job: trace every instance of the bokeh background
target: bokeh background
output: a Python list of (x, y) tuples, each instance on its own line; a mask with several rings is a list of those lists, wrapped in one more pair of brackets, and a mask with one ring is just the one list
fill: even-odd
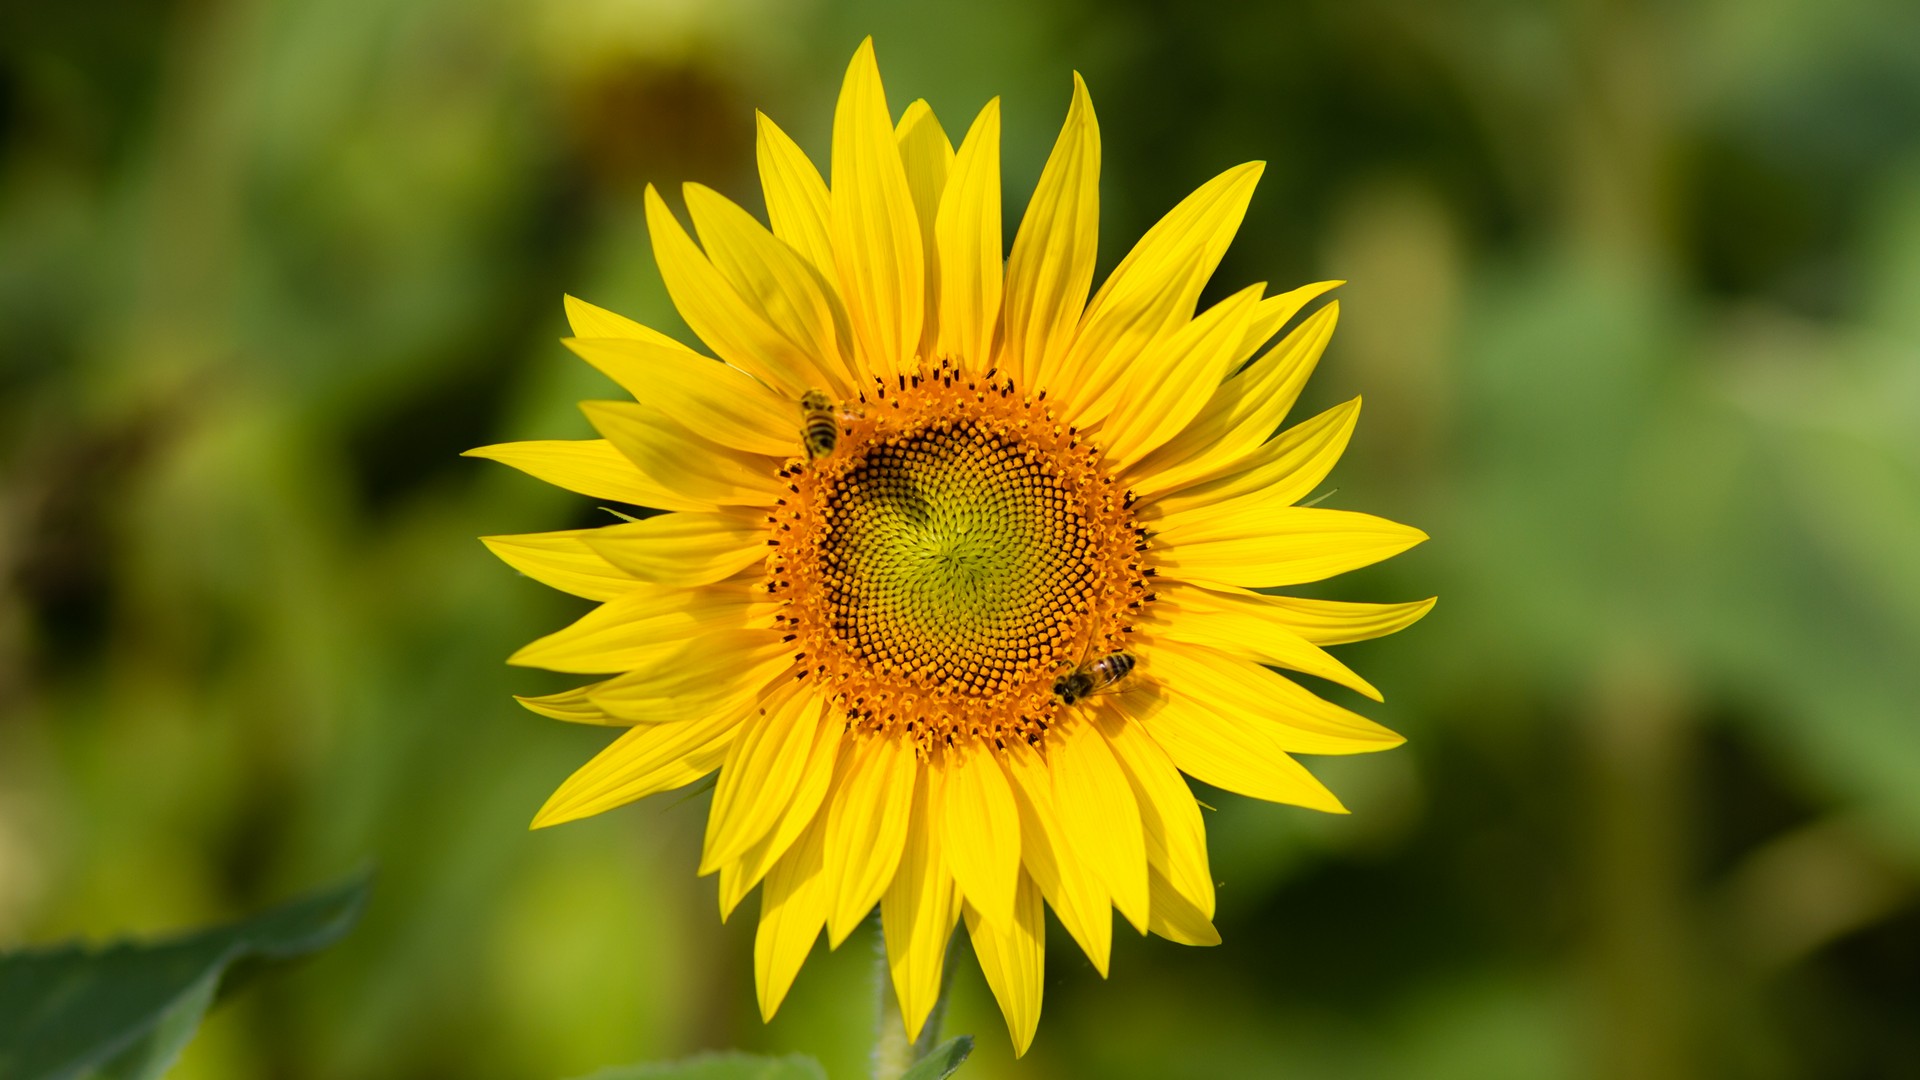
[(693, 877), (705, 799), (668, 796), (551, 832), (524, 829), (546, 792), (608, 737), (531, 716), (508, 698), (561, 685), (501, 661), (583, 607), (494, 563), (473, 537), (607, 521), (586, 501), (457, 452), (486, 442), (586, 434), (573, 402), (614, 391), (561, 348), (563, 290), (683, 333), (662, 294), (641, 220), (643, 184), (702, 180), (755, 207), (753, 107), (763, 107), (824, 161), (833, 94), (858, 39), (874, 33), (893, 106), (928, 97), (956, 136), (990, 95), (1004, 95), (1008, 227), (1017, 220), (1081, 70), (1104, 130), (1103, 267), (1188, 189), (1242, 159), (1267, 158), (1266, 179), (1213, 291), (1343, 277), (1343, 323), (1301, 412), (1365, 393), (1361, 427), (1329, 503), (1420, 524), (1434, 540), (1321, 595), (1442, 601), (1419, 627), (1342, 653), (1389, 694), (1371, 713), (1410, 736), (1401, 751), (1316, 765), (1356, 812), (1337, 819), (1205, 791), (1225, 946), (1201, 951), (1122, 933), (1105, 983), (1056, 929), (1037, 1046), (1017, 1064), (970, 955), (960, 959), (952, 1030), (982, 1037), (965, 1077), (1882, 1078), (1920, 1061), (1920, 68), (1920, 8), (1905, 0), (1699, 0), (1683, 3), (1366, 0), (1201, 5), (1143, 0), (978, 0), (941, 6), (784, 0), (101, 0), (0, 10), (0, 943), (166, 930), (258, 908), (377, 860), (381, 876), (366, 922), (332, 953), (251, 988), (217, 1013), (176, 1074), (188, 1078), (556, 1077), (721, 1046), (817, 1053), (837, 1077), (860, 1077), (874, 1019), (869, 933), (811, 961), (778, 1020), (763, 1027), (753, 1008), (750, 911), (721, 926), (711, 881)]

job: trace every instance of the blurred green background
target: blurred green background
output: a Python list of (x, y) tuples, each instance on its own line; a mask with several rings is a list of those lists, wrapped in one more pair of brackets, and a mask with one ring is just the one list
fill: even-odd
[(490, 441), (586, 434), (573, 402), (613, 391), (560, 347), (563, 290), (682, 333), (662, 294), (642, 224), (641, 186), (702, 180), (757, 208), (752, 108), (763, 107), (823, 161), (834, 92), (858, 39), (873, 32), (894, 108), (927, 96), (957, 137), (986, 98), (1004, 94), (1009, 225), (1031, 190), (1079, 69), (1092, 87), (1105, 141), (1103, 267), (1189, 188), (1248, 157), (1271, 165), (1215, 290), (1343, 277), (1343, 324), (1302, 409), (1366, 394), (1360, 431), (1329, 503), (1419, 524), (1433, 542), (1322, 594), (1443, 602), (1411, 632), (1343, 652), (1389, 695), (1372, 713), (1411, 739), (1392, 754), (1315, 764), (1356, 813), (1336, 819), (1206, 791), (1225, 946), (1201, 951), (1121, 934), (1108, 983), (1054, 929), (1040, 1038), (1018, 1065), (969, 955), (948, 1029), (982, 1036), (966, 1077), (1881, 1078), (1920, 1061), (1920, 184), (1920, 9), (1907, 0), (1727, 0), (1672, 4), (1377, 1), (1199, 6), (1147, 0), (984, 0), (940, 6), (759, 0), (111, 0), (0, 11), (0, 944), (173, 928), (260, 907), (377, 859), (382, 873), (365, 923), (337, 949), (223, 1007), (177, 1070), (183, 1078), (555, 1077), (725, 1045), (818, 1053), (836, 1077), (861, 1076), (874, 1017), (870, 933), (811, 961), (777, 1021), (763, 1028), (753, 1007), (750, 907), (725, 927), (695, 866), (705, 799), (667, 797), (538, 835), (524, 826), (549, 790), (608, 737), (525, 714), (508, 697), (563, 685), (501, 661), (584, 606), (497, 565), (473, 537), (608, 521), (586, 501), (457, 452)]

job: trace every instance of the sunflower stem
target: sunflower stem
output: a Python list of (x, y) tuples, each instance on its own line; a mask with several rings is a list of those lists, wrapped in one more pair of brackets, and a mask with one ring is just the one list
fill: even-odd
[(938, 1042), (951, 985), (951, 952), (943, 966), (940, 992), (917, 1039), (907, 1040), (906, 1026), (892, 981), (885, 937), (877, 913), (874, 918), (876, 955), (875, 980), (879, 1011), (871, 1068), (872, 1080), (899, 1080), (913, 1065), (930, 1052)]

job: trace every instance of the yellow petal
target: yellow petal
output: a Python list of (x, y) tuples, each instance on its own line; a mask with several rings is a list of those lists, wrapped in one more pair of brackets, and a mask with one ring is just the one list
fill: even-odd
[(1237, 370), (1247, 359), (1263, 348), (1274, 335), (1309, 303), (1346, 283), (1340, 280), (1330, 280), (1301, 286), (1287, 292), (1262, 300), (1249, 327), (1238, 357), (1232, 367)]
[(1307, 640), (1319, 645), (1332, 645), (1372, 639), (1398, 632), (1422, 618), (1435, 605), (1436, 597), (1421, 601), (1392, 604), (1356, 603), (1263, 595), (1262, 600), (1270, 601), (1274, 618)]
[(703, 184), (685, 184), (684, 196), (702, 245), (716, 268), (743, 298), (747, 299), (804, 359), (792, 362), (813, 385), (847, 396), (853, 392), (854, 384), (847, 356), (851, 345), (839, 337), (839, 328), (848, 321), (837, 296), (799, 252), (776, 237), (744, 210)]
[(1022, 874), (1017, 892), (1014, 917), (1010, 925), (998, 926), (983, 917), (971, 902), (964, 905), (968, 930), (981, 970), (1005, 1016), (1017, 1058), (1024, 1055), (1031, 1043), (1040, 1016), (1044, 975), (1044, 921), (1040, 890), (1030, 877)]
[[(1151, 653), (1151, 676), (1175, 703), (1188, 705), (1225, 723), (1236, 717), (1249, 722), (1284, 752), (1313, 754), (1347, 754), (1373, 752), (1399, 746), (1405, 738), (1375, 722), (1314, 695), (1291, 680), (1260, 665), (1212, 649), (1155, 641)], [(1179, 755), (1159, 739), (1179, 764)]]
[(681, 787), (703, 777), (720, 765), (744, 716), (744, 709), (719, 713), (689, 723), (639, 726), (631, 729), (569, 777), (545, 803), (532, 821), (532, 828), (543, 828), (597, 814), (655, 793)]
[(823, 871), (824, 817), (818, 817), (766, 877), (755, 943), (756, 990), (763, 1021), (771, 1021), (818, 936), (828, 905), (828, 889)]
[(686, 513), (662, 514), (635, 522), (582, 531), (583, 543), (617, 569), (642, 581), (690, 587), (715, 583), (766, 560), (768, 534), (765, 522), (737, 513)]
[(823, 384), (816, 364), (768, 320), (755, 298), (743, 297), (686, 233), (651, 184), (646, 188), (644, 202), (655, 258), (671, 299), (689, 326), (722, 359), (795, 400), (809, 388)]
[(885, 379), (912, 366), (920, 342), (925, 310), (925, 261), (921, 234), (870, 39), (863, 42), (848, 68), (835, 112), (830, 199), (830, 226), (841, 296), (848, 310), (867, 371)]
[(704, 510), (717, 506), (772, 506), (790, 490), (786, 482), (777, 477), (778, 462), (772, 458), (748, 454), (722, 446), (692, 433), (655, 407), (637, 402), (589, 402), (580, 405), (592, 425), (645, 475)]
[(559, 590), (596, 601), (610, 600), (633, 590), (639, 581), (634, 575), (610, 563), (586, 543), (586, 538), (598, 530), (569, 530), (557, 532), (482, 537), (482, 542), (500, 559), (527, 576)]
[(817, 696), (795, 692), (791, 683), (756, 708), (735, 738), (715, 788), (707, 826), (700, 874), (714, 873), (722, 863), (734, 861), (773, 830), (786, 814), (805, 775), (809, 756), (823, 723), (822, 702)]
[(765, 115), (757, 112), (757, 160), (772, 233), (801, 253), (820, 274), (830, 275), (835, 272), (829, 229), (829, 198), (827, 186), (812, 162), (790, 137)]
[(622, 673), (659, 661), (666, 652), (680, 650), (692, 636), (719, 630), (771, 627), (776, 608), (764, 594), (742, 585), (686, 589), (638, 584), (630, 591), (599, 606), (565, 628), (520, 648), (508, 661), (514, 665), (585, 674)]
[(496, 460), (553, 485), (592, 497), (669, 510), (711, 510), (712, 504), (679, 496), (644, 474), (606, 439), (590, 440), (536, 440), (492, 445), (465, 451), (465, 456)]
[(1020, 867), (1020, 824), (1018, 810), (1005, 775), (993, 750), (982, 745), (950, 748), (946, 758), (944, 796), (939, 822), (944, 838), (944, 848), (954, 876), (966, 898), (998, 926), (1007, 927), (1013, 918), (1015, 886)]
[(1162, 575), (1188, 582), (1259, 587), (1291, 585), (1323, 580), (1397, 555), (1428, 539), (1425, 532), (1381, 518), (1356, 512), (1314, 508), (1265, 506), (1257, 498), (1243, 497), (1192, 512), (1191, 522), (1174, 534), (1163, 532), (1153, 538), (1152, 559)]
[(1319, 360), (1337, 324), (1339, 305), (1336, 300), (1313, 314), (1256, 361), (1218, 387), (1201, 411), (1181, 432), (1141, 460), (1130, 471), (1130, 487), (1141, 500), (1234, 470), (1242, 459), (1266, 441), (1279, 426)]
[[(1162, 874), (1208, 919), (1214, 910), (1214, 887), (1209, 868), (1204, 825), (1196, 800), (1174, 763), (1142, 728), (1109, 703), (1101, 703), (1091, 711), (1096, 724), (1129, 779), (1140, 810), (1149, 864)], [(1161, 906), (1150, 898), (1152, 908)]]
[(937, 354), (955, 359), (980, 373), (992, 367), (995, 332), (1000, 317), (1004, 263), (1000, 165), (1000, 103), (997, 97), (983, 108), (962, 143), (938, 206), (935, 230), (939, 290)]
[(1180, 432), (1205, 404), (1219, 380), (1228, 357), (1237, 350), (1263, 287), (1254, 285), (1221, 302), (1158, 343), (1144, 349), (1114, 385), (1125, 406), (1107, 415), (1098, 435), (1115, 467), (1123, 469)]
[(1002, 367), (1019, 375), (1021, 392), (1032, 394), (1048, 387), (1071, 346), (1090, 288), (1097, 250), (1100, 145), (1097, 121), (1083, 80), (1075, 73), (1072, 100), (1065, 123), (1041, 175), (1012, 247), (1006, 272), (1005, 301), (1006, 336)]
[[(1265, 163), (1253, 162), (1230, 169), (1201, 186), (1172, 209), (1146, 233), (1109, 276), (1088, 306), (1067, 365), (1078, 384), (1079, 420), (1084, 426), (1105, 417), (1116, 402), (1124, 402), (1130, 411), (1134, 405), (1118, 384), (1148, 346), (1163, 340), (1193, 315), (1200, 293), (1233, 240)], [(1238, 341), (1222, 353), (1220, 370), (1204, 372), (1203, 385), (1209, 389), (1228, 375), (1226, 358), (1240, 352)]]
[(1271, 724), (1239, 709), (1217, 713), (1190, 696), (1167, 689), (1139, 687), (1116, 696), (1116, 704), (1144, 727), (1182, 772), (1212, 786), (1254, 798), (1335, 813), (1348, 812), (1337, 798), (1274, 741)]
[(1220, 592), (1190, 585), (1169, 582), (1161, 588), (1145, 623), (1156, 638), (1205, 646), (1263, 664), (1285, 668), (1333, 681), (1378, 701), (1383, 700), (1378, 690), (1355, 672), (1281, 622), (1261, 595)]
[(1221, 939), (1205, 911), (1170, 883), (1157, 867), (1150, 867), (1149, 885), (1152, 908), (1149, 928), (1152, 933), (1180, 944), (1196, 946), (1210, 946), (1219, 944)]
[(678, 346), (668, 347), (637, 340), (612, 338), (568, 338), (563, 343), (642, 402), (656, 408), (696, 434), (727, 447), (777, 458), (790, 457), (800, 452), (799, 413), (795, 402), (781, 397), (742, 371)]
[(593, 704), (622, 721), (661, 724), (694, 720), (716, 711), (743, 709), (758, 701), (762, 688), (777, 678), (787, 677), (793, 666), (791, 646), (765, 630), (725, 630), (692, 637), (648, 656), (647, 666), (598, 684), (588, 694)]
[(591, 702), (590, 694), (599, 684), (590, 685), (552, 694), (535, 696), (515, 696), (515, 700), (537, 714), (568, 722), (601, 725), (627, 726), (630, 722), (614, 718)]
[(1045, 899), (1104, 979), (1109, 971), (1112, 929), (1111, 893), (1073, 851), (1054, 805), (1051, 779), (1045, 763), (1033, 749), (1022, 742), (1008, 746), (1006, 763), (1021, 816), (1023, 864), (1041, 889)]
[(908, 106), (894, 130), (920, 230), (924, 267), (925, 316), (918, 351), (923, 356), (932, 356), (937, 337), (940, 290), (935, 241), (935, 222), (942, 194), (956, 155), (948, 137), (925, 100), (916, 100)]
[(1142, 933), (1146, 933), (1149, 910), (1145, 847), (1140, 812), (1127, 779), (1105, 741), (1091, 723), (1083, 719), (1070, 719), (1052, 724), (1047, 731), (1047, 762), (1052, 778), (1054, 804), (1069, 844), (1106, 886), (1116, 907)]
[(1357, 397), (1286, 430), (1248, 454), (1233, 470), (1202, 483), (1189, 485), (1152, 501), (1151, 510), (1161, 516), (1150, 526), (1156, 530), (1177, 529), (1188, 514), (1203, 513), (1205, 507), (1239, 496), (1260, 492), (1263, 499), (1275, 505), (1290, 505), (1309, 495), (1323, 481), (1344, 452), (1357, 421), (1361, 399)]
[(570, 295), (565, 295), (564, 304), (569, 324), (576, 338), (606, 338), (636, 340), (664, 348), (671, 348), (689, 352), (684, 345), (669, 336), (633, 320)]
[(941, 993), (943, 968), (949, 940), (961, 910), (954, 880), (945, 860), (941, 830), (936, 827), (936, 808), (943, 797), (939, 772), (922, 768), (916, 782), (910, 826), (898, 871), (882, 900), (882, 924), (890, 972), (908, 1039), (916, 1040)]
[(836, 767), (843, 733), (841, 726), (834, 723), (820, 723), (817, 728), (814, 744), (808, 751), (801, 782), (793, 796), (788, 810), (771, 832), (756, 843), (737, 860), (721, 868), (719, 886), (721, 917), (724, 922), (748, 892), (759, 883), (817, 816), (838, 772)]
[(925, 99), (917, 99), (905, 109), (895, 129), (895, 136), (916, 214), (921, 224), (923, 240), (930, 240), (935, 216), (955, 153), (948, 137)]
[(893, 880), (903, 850), (918, 765), (911, 744), (889, 737), (863, 737), (846, 752), (852, 755), (846, 781), (829, 808), (827, 818), (830, 890), (829, 941), (835, 949), (875, 905)]

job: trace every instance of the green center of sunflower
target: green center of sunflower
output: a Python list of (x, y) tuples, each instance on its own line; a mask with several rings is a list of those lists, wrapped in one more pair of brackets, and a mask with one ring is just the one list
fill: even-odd
[(945, 368), (880, 388), (841, 409), (839, 435), (830, 454), (789, 468), (793, 494), (775, 515), (772, 591), (789, 601), (782, 617), (806, 674), (825, 680), (853, 723), (875, 730), (904, 732), (924, 749), (960, 738), (1039, 740), (1059, 704), (1051, 694), (1052, 680), (1090, 655), (1119, 648), (1144, 595), (1139, 533), (1126, 494), (1103, 469), (1098, 450), (1054, 418), (1043, 402), (1019, 396), (1006, 380), (979, 379)]
[(876, 672), (979, 696), (1009, 689), (1056, 659), (1087, 608), (1096, 578), (1089, 556), (1089, 524), (1074, 490), (1059, 478), (1041, 451), (983, 423), (963, 419), (895, 433), (869, 443), (824, 492), (819, 572), (831, 627), (852, 653), (865, 659)]

